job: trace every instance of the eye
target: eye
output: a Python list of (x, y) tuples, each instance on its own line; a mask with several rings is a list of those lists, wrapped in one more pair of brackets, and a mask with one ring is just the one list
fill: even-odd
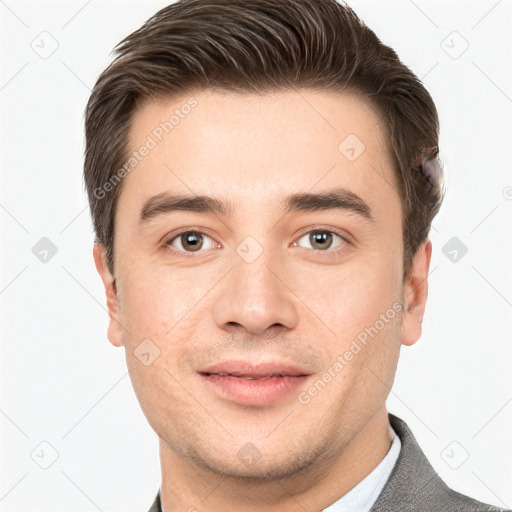
[[(164, 244), (169, 247), (174, 251), (180, 253), (196, 253), (210, 249), (219, 248), (222, 246), (204, 233), (198, 230), (187, 229), (177, 233)], [(305, 247), (299, 243), (303, 240), (310, 244), (310, 248), (322, 252), (333, 252), (345, 243), (349, 243), (344, 237), (332, 231), (325, 229), (314, 229), (303, 235), (291, 245)]]
[(200, 252), (202, 248), (204, 250), (221, 247), (219, 244), (202, 232), (193, 230), (186, 230), (177, 234), (165, 243), (165, 245), (170, 247), (178, 252)]
[(326, 251), (329, 249), (337, 249), (343, 242), (348, 243), (342, 236), (332, 231), (327, 230), (315, 229), (300, 237), (293, 245), (297, 246), (301, 240), (306, 240), (306, 243), (310, 243), (310, 248), (322, 251)]

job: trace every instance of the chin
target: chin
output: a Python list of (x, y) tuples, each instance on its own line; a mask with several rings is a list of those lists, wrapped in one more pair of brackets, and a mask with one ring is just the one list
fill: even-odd
[(320, 460), (324, 459), (329, 447), (316, 447), (316, 450), (310, 446), (306, 449), (295, 446), (296, 452), (284, 453), (282, 448), (276, 447), (276, 453), (270, 453), (264, 448), (260, 449), (250, 442), (242, 443), (239, 450), (233, 452), (226, 456), (226, 452), (220, 453), (209, 453), (190, 447), (185, 456), (196, 464), (209, 471), (222, 475), (255, 484), (287, 479), (309, 473), (312, 466), (318, 465)]

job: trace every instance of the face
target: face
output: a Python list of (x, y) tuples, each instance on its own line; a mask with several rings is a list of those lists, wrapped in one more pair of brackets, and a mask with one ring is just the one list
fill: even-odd
[[(199, 90), (195, 95), (148, 101), (135, 113), (128, 148), (144, 154), (126, 177), (116, 210), (114, 259), (116, 288), (107, 269), (103, 248), (95, 246), (95, 261), (106, 288), (111, 319), (107, 336), (114, 345), (124, 345), (133, 386), (143, 411), (168, 456), (228, 475), (277, 478), (293, 474), (338, 455), (384, 404), (394, 377), (400, 346), (419, 339), (426, 296), (426, 276), (430, 259), (430, 242), (421, 248), (413, 266), (412, 278), (403, 283), (401, 202), (382, 128), (372, 107), (356, 96), (316, 91), (281, 92), (266, 96), (225, 94)], [(166, 123), (176, 111), (172, 129)]]

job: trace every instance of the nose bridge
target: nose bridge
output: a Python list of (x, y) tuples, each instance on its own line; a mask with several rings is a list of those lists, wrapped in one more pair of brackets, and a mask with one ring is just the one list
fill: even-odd
[(270, 327), (277, 325), (292, 328), (297, 324), (298, 316), (293, 294), (288, 288), (280, 274), (279, 256), (276, 247), (272, 248), (270, 243), (260, 242), (253, 237), (249, 236), (238, 245), (232, 255), (234, 267), (227, 277), (227, 282), (215, 304), (214, 313), (215, 320), (219, 327), (236, 324), (244, 327), (248, 332), (257, 333), (262, 333)]
[(235, 260), (236, 269), (235, 273), (239, 291), (248, 291), (247, 296), (254, 299), (259, 296), (265, 300), (282, 294), (283, 290), (279, 289), (285, 285), (276, 277), (276, 272), (279, 272), (276, 251), (271, 249), (268, 245), (264, 247), (252, 241), (247, 239), (239, 245), (236, 250), (239, 262)]

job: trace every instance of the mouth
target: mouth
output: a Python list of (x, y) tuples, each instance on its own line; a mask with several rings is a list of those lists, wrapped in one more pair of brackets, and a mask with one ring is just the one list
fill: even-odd
[(249, 380), (264, 380), (272, 378), (287, 377), (288, 375), (277, 374), (273, 374), (265, 376), (243, 375), (237, 375), (226, 373), (202, 373), (202, 375), (208, 376), (217, 375), (223, 377), (229, 376), (234, 377), (241, 378)]
[(306, 370), (295, 365), (290, 365), (278, 362), (270, 362), (257, 364), (243, 361), (227, 361), (198, 371), (199, 375), (206, 388), (221, 398), (228, 401), (243, 405), (261, 406), (270, 405), (290, 398), (295, 390), (302, 386), (311, 373)]

